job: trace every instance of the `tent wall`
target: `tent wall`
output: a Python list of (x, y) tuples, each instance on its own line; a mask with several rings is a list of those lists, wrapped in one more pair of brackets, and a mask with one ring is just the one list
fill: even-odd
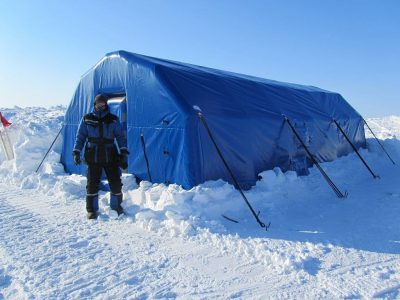
[[(284, 170), (295, 170), (300, 161), (307, 163), (308, 159), (305, 151), (284, 120), (283, 114), (291, 119), (302, 139), (320, 162), (331, 161), (352, 151), (351, 147), (332, 122), (333, 118), (341, 122), (343, 127), (357, 147), (365, 146), (364, 130), (361, 116), (338, 94), (311, 87), (282, 86), (274, 82), (260, 79), (254, 80), (246, 76), (223, 76), (217, 71), (208, 69), (204, 70), (158, 66), (157, 70), (167, 86), (175, 93), (177, 98), (185, 99), (188, 107), (198, 106), (202, 111), (223, 154), (243, 187), (249, 187), (256, 182), (258, 174), (264, 170), (280, 167)], [(192, 158), (196, 174), (192, 174), (195, 185), (207, 180), (221, 178), (231, 183), (229, 175), (225, 169), (207, 133), (198, 119), (194, 118), (191, 137), (195, 139)], [(192, 109), (190, 114), (195, 115), (196, 111)]]
[(365, 147), (363, 122), (361, 117), (339, 94), (312, 87), (279, 82), (238, 74), (138, 55), (122, 51), (109, 54), (82, 77), (66, 114), (62, 160), (66, 170), (72, 173), (85, 173), (85, 166), (77, 167), (73, 165), (71, 153), (78, 124), (82, 116), (92, 110), (94, 97), (97, 93), (124, 94), (127, 100), (127, 127), (128, 147), (131, 152), (128, 171), (144, 179), (149, 179), (140, 136), (144, 135), (152, 182), (179, 183), (186, 189), (208, 180), (222, 179), (231, 181), (193, 106), (200, 107), (223, 154), (243, 187), (254, 185), (260, 172), (278, 166), (285, 170), (296, 170), (302, 163), (309, 164), (304, 150), (284, 121), (284, 115), (290, 118), (304, 141), (320, 162), (329, 161), (352, 152), (351, 147), (337, 129), (332, 119), (337, 120), (357, 147)]

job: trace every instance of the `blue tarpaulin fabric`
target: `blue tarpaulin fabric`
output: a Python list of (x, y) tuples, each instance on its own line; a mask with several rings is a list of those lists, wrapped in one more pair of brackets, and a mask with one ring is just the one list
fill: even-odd
[(260, 172), (279, 166), (283, 171), (290, 170), (301, 172), (311, 166), (304, 149), (285, 122), (284, 116), (289, 118), (307, 146), (319, 162), (330, 161), (354, 151), (331, 120), (336, 119), (356, 147), (365, 147), (363, 120), (359, 113), (349, 105), (340, 94), (313, 87), (280, 82), (224, 71), (130, 53), (125, 51), (117, 51), (108, 54), (82, 77), (66, 112), (61, 160), (68, 172), (81, 174), (85, 173), (85, 165), (74, 166), (71, 153), (78, 125), (82, 116), (92, 110), (95, 94), (104, 93), (110, 96), (124, 96), (126, 100), (126, 131), (130, 153), (128, 172), (148, 181), (149, 176), (141, 140), (143, 134), (152, 181), (159, 183), (177, 183), (188, 189), (207, 180), (221, 179), (232, 182), (230, 177), (197, 114), (196, 107), (200, 108), (227, 162), (243, 188), (248, 188), (254, 185)]

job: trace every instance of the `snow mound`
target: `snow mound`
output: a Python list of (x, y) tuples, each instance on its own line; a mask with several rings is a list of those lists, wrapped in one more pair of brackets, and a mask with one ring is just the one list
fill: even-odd
[[(400, 116), (387, 116), (389, 117), (377, 118), (370, 118), (366, 120), (368, 124), (373, 131), (377, 136), (380, 139), (389, 139), (396, 138), (400, 137)], [(366, 130), (366, 136), (370, 138), (372, 138), (373, 137), (369, 130)]]

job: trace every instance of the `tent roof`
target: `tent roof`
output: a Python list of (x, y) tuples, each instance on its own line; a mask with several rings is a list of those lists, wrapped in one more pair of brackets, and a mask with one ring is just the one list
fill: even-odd
[[(152, 68), (158, 81), (168, 88), (175, 96), (175, 100), (186, 113), (193, 111), (192, 107), (197, 106), (206, 114), (231, 115), (240, 115), (244, 112), (249, 115), (256, 116), (275, 116), (280, 118), (283, 114), (289, 117), (298, 117), (309, 120), (317, 118), (327, 118), (358, 114), (348, 104), (340, 94), (321, 89), (316, 87), (282, 82), (221, 70), (131, 53), (126, 51), (119, 50), (106, 54), (87, 74), (99, 73), (94, 77), (102, 79), (103, 73), (108, 74), (118, 72), (123, 76), (122, 69), (112, 62), (121, 61), (135, 68), (139, 66)], [(138, 73), (136, 79), (138, 83), (149, 82), (146, 73)], [(128, 76), (125, 85), (129, 85), (132, 77)], [(110, 78), (110, 82), (115, 79)]]
[(149, 56), (134, 53), (122, 50), (118, 50), (106, 54), (93, 68), (95, 68), (102, 62), (107, 59), (119, 57), (128, 62), (135, 62), (138, 58), (142, 60), (147, 61), (156, 65), (162, 66), (178, 70), (187, 71), (209, 73), (207, 74), (224, 77), (228, 77), (255, 82), (265, 85), (303, 91), (310, 93), (314, 92), (318, 93), (337, 94), (338, 93), (322, 89), (314, 86), (291, 83), (272, 80), (254, 76), (234, 72), (217, 69), (186, 63), (170, 60), (157, 58)]

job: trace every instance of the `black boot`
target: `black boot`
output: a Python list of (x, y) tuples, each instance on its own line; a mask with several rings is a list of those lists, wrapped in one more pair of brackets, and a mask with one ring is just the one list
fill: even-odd
[(118, 206), (116, 210), (118, 214), (118, 216), (124, 213), (124, 211), (122, 207), (123, 206)]
[(87, 218), (90, 219), (97, 219), (98, 213), (98, 194), (94, 195), (87, 195), (86, 198), (86, 202)]
[(122, 193), (120, 193), (116, 195), (112, 193), (111, 192), (110, 206), (112, 210), (114, 210), (120, 215), (124, 213), (122, 206), (121, 207), (122, 201)]
[(97, 219), (98, 215), (97, 212), (87, 212), (87, 219)]

